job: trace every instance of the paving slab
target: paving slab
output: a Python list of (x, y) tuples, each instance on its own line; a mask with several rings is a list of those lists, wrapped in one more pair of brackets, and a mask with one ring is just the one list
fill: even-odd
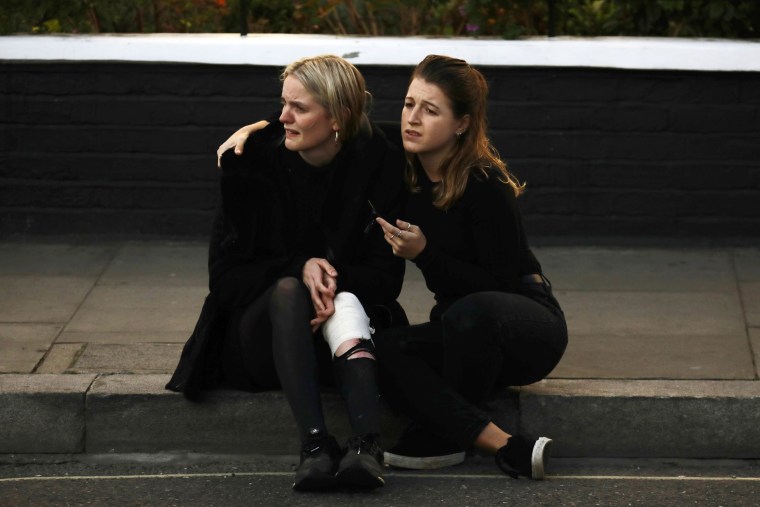
[(0, 373), (31, 373), (43, 357), (61, 329), (62, 325), (32, 324), (0, 324), (0, 366)]
[(735, 267), (736, 265), (737, 276), (740, 281), (760, 281), (760, 248), (740, 248), (733, 251)]
[(0, 453), (80, 453), (84, 451), (85, 424), (85, 394), (89, 386), (95, 380), (95, 375), (46, 375), (42, 374), (24, 375), (5, 374), (0, 377)]
[(634, 335), (690, 336), (697, 335), (745, 335), (745, 324), (737, 292), (667, 292), (557, 291), (557, 296), (565, 312), (570, 336), (581, 335), (604, 335), (611, 336)]
[(747, 325), (750, 327), (760, 327), (760, 281), (756, 282), (749, 281), (745, 282), (740, 282), (740, 288)]
[(74, 373), (133, 373), (137, 374), (152, 373), (172, 373), (176, 367), (180, 356), (183, 344), (146, 343), (106, 344), (90, 343), (83, 348), (67, 371)]
[(99, 285), (150, 285), (174, 287), (179, 286), (193, 286), (208, 287), (207, 261), (208, 247), (206, 243), (196, 242), (191, 243), (179, 242), (128, 242), (121, 247), (99, 280)]
[(664, 334), (639, 335), (635, 334), (599, 334), (589, 335), (573, 334), (561, 362), (551, 374), (551, 378), (664, 379), (706, 379), (751, 380), (756, 378), (755, 365), (746, 335), (738, 334), (710, 335), (695, 334), (687, 336)]
[(410, 324), (416, 324), (428, 322), (431, 308), (434, 306), (435, 302), (433, 295), (427, 288), (421, 271), (411, 261), (407, 261), (406, 264), (404, 281), (401, 293), (398, 300), (404, 309)]
[(182, 333), (189, 336), (195, 324), (208, 289), (203, 287), (142, 286), (121, 285), (117, 286), (98, 286), (93, 289), (82, 306), (66, 327), (59, 341), (71, 341), (67, 335), (72, 332), (144, 333), (147, 341), (156, 341), (150, 337), (165, 331)]
[(55, 343), (85, 343), (108, 344), (143, 343), (153, 342), (168, 343), (185, 343), (191, 334), (187, 329), (179, 330), (154, 329), (148, 331), (144, 330), (136, 331), (106, 331), (102, 330), (94, 331), (72, 331), (64, 330), (57, 339)]
[(108, 264), (118, 248), (117, 244), (101, 245), (87, 245), (64, 243), (0, 243), (0, 275), (22, 275), (47, 276), (51, 275), (66, 276), (98, 276)]
[(398, 300), (404, 309), (410, 324), (418, 324), (428, 322), (431, 308), (436, 304), (432, 294), (429, 292), (425, 284), (424, 280), (413, 280), (405, 280), (401, 294)]
[(56, 344), (52, 345), (43, 361), (34, 372), (41, 373), (55, 374), (68, 373), (70, 369), (81, 352), (87, 344), (81, 343), (65, 343), (63, 344)]
[(95, 282), (95, 277), (31, 275), (1, 275), (0, 280), (0, 322), (15, 323), (66, 323), (82, 303)]
[(546, 380), (520, 390), (521, 431), (536, 434), (546, 434), (556, 439), (552, 454), (562, 457), (629, 457), (758, 458), (760, 452), (760, 382), (753, 381), (565, 380)]
[(571, 290), (666, 291), (718, 291), (735, 289), (734, 272), (729, 251), (714, 249), (696, 249), (687, 251), (682, 249), (573, 247), (542, 247), (534, 249), (545, 273), (551, 281), (555, 289)]
[(751, 328), (748, 330), (749, 334), (750, 343), (753, 353), (754, 362), (755, 368), (755, 378), (760, 380), (760, 328)]

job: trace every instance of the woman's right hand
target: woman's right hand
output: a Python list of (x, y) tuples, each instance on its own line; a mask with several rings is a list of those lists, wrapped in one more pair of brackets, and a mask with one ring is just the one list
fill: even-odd
[(425, 248), (427, 244), (427, 239), (420, 227), (404, 221), (400, 219), (396, 220), (396, 226), (392, 225), (381, 217), (377, 217), (376, 221), (383, 229), (385, 241), (391, 246), (394, 255), (409, 260), (414, 260)]
[(220, 169), (221, 167), (221, 158), (222, 154), (231, 148), (234, 148), (235, 154), (240, 156), (243, 152), (243, 147), (249, 136), (253, 133), (266, 127), (269, 123), (268, 121), (262, 120), (253, 124), (247, 125), (239, 129), (226, 140), (217, 150), (217, 164)]

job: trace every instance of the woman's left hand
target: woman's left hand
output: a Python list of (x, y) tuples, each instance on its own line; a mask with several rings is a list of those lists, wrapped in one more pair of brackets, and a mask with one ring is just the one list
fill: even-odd
[(315, 314), (315, 318), (310, 322), (313, 332), (334, 313), (334, 306), (333, 302), (337, 285), (336, 279), (338, 274), (334, 267), (325, 259), (321, 258), (311, 258), (304, 265), (302, 271), (302, 280), (308, 289), (314, 306)]
[(335, 276), (331, 276), (327, 271), (323, 275), (323, 281), (328, 290), (326, 292), (322, 292), (319, 296), (324, 307), (321, 311), (315, 304), (315, 318), (310, 321), (312, 332), (315, 333), (319, 328), (330, 316), (334, 314), (334, 298), (336, 294), (337, 286), (337, 281)]
[(394, 226), (379, 216), (376, 220), (383, 230), (386, 242), (391, 245), (394, 255), (409, 260), (413, 260), (425, 248), (427, 241), (420, 227), (399, 219)]

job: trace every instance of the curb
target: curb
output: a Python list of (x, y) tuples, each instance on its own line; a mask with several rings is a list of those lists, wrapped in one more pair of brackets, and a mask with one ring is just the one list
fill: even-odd
[[(76, 454), (180, 452), (230, 454), (292, 454), (298, 447), (297, 433), (285, 396), (280, 392), (248, 393), (237, 391), (209, 392), (202, 403), (193, 403), (163, 388), (170, 375), (135, 375), (131, 374), (93, 375), (2, 374), (0, 380), (0, 453), (71, 453)], [(496, 422), (524, 433), (552, 436), (554, 457), (724, 458), (760, 458), (760, 381), (589, 380), (550, 379), (519, 389), (508, 389), (487, 405)], [(323, 393), (323, 405), (329, 429), (341, 439), (350, 436), (344, 405), (336, 393)], [(406, 423), (386, 409), (383, 413), (384, 445), (392, 444)]]

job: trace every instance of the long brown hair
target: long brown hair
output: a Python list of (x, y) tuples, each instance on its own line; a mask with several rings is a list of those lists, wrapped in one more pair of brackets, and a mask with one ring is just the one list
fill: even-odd
[[(439, 169), (442, 180), (435, 190), (433, 204), (439, 209), (448, 209), (464, 194), (469, 175), (475, 170), (487, 178), (490, 168), (498, 172), (500, 181), (511, 186), (516, 196), (520, 195), (525, 187), (510, 173), (486, 134), (487, 127), (486, 108), (487, 104), (488, 86), (483, 75), (463, 60), (441, 55), (428, 55), (414, 70), (410, 79), (410, 83), (417, 78), (439, 87), (448, 99), (456, 119), (469, 115), (469, 126), (462, 134), (457, 136), (457, 141), (449, 155), (443, 160)], [(415, 169), (420, 164), (417, 155), (408, 153), (407, 181), (412, 191), (419, 191)]]

